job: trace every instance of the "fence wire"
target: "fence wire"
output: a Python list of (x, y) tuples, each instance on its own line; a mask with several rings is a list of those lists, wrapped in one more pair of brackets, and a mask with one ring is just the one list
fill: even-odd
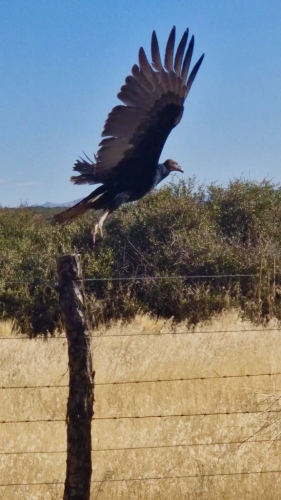
[[(197, 377), (166, 379), (137, 380), (131, 381), (122, 381), (106, 382), (94, 383), (94, 387), (101, 386), (107, 386), (126, 385), (154, 383), (163, 383), (176, 382), (189, 381), (202, 380), (200, 381), (209, 380), (221, 380), (243, 378), (269, 377), (281, 375), (281, 372), (274, 372), (270, 373), (245, 374), (237, 375), (218, 375), (201, 377)], [(20, 390), (31, 389), (41, 389), (64, 388), (69, 388), (69, 384), (53, 384), (51, 385), (33, 385), (11, 386), (0, 386), (0, 390), (11, 390), (16, 389)], [(281, 393), (281, 387), (280, 390)]]
[[(272, 414), (276, 414), (281, 413), (281, 409), (268, 409), (264, 410), (256, 410), (254, 411), (250, 410), (242, 411), (236, 410), (238, 411), (209, 412), (187, 413), (181, 413), (157, 415), (129, 415), (106, 417), (93, 417), (93, 421), (115, 420), (150, 419), (160, 419), (190, 417), (206, 416), (229, 415), (249, 415)], [(0, 424), (9, 424), (28, 423), (51, 422), (65, 422), (67, 418), (58, 418), (56, 419), (47, 418), (43, 419), (33, 419), (11, 420), (1, 420)]]
[[(89, 335), (93, 339), (100, 339), (104, 340), (108, 338), (129, 337), (139, 337), (137, 338), (155, 336), (155, 337), (168, 336), (179, 336), (183, 335), (187, 336), (194, 335), (207, 334), (240, 333), (246, 333), (271, 332), (275, 331), (279, 332), (281, 331), (281, 327), (267, 328), (263, 328), (259, 327), (251, 329), (229, 330), (207, 330), (197, 331), (192, 329), (180, 332), (175, 331), (167, 332), (161, 332), (155, 333), (147, 332), (143, 332), (128, 334), (109, 334)], [(61, 340), (66, 341), (67, 339), (66, 335), (53, 336), (49, 336), (46, 338), (42, 336), (38, 336), (33, 338), (28, 336), (19, 336), (23, 334), (16, 336), (0, 337), (0, 340), (32, 340), (45, 342), (51, 340)]]
[[(78, 279), (75, 281), (82, 281), (87, 283), (96, 282), (123, 281), (148, 281), (171, 280), (183, 280), (206, 279), (220, 279), (227, 278), (231, 279), (238, 278), (260, 277), (260, 273), (249, 273), (241, 274), (223, 274), (201, 275), (177, 275), (173, 276), (169, 275), (163, 276), (132, 276), (111, 277), (89, 278)], [(36, 285), (43, 284), (54, 287), (58, 286), (58, 281), (49, 280), (33, 279), (32, 281), (22, 280), (5, 280), (1, 281), (2, 285), (13, 284)], [(276, 273), (275, 276), (281, 276), (281, 273)]]
[[(123, 447), (115, 448), (105, 448), (91, 449), (91, 452), (123, 451), (136, 450), (163, 449), (186, 448), (204, 446), (230, 445), (234, 444), (236, 445), (240, 445), (248, 443), (268, 443), (272, 444), (273, 440), (269, 439), (245, 439), (240, 441), (220, 441), (205, 443), (206, 442), (201, 442), (182, 444), (166, 445), (144, 446)], [(52, 454), (63, 454), (67, 453), (66, 448), (65, 450), (31, 451), (9, 452), (0, 452), (0, 455), (29, 455)], [(277, 438), (279, 439), (274, 439), (274, 443), (275, 442), (281, 442), (281, 437)]]
[[(281, 470), (261, 470), (259, 471), (246, 471), (225, 473), (207, 474), (195, 474), (172, 476), (163, 476), (136, 478), (123, 478), (115, 479), (105, 478), (98, 480), (91, 480), (91, 484), (96, 484), (128, 482), (134, 482), (157, 481), (169, 481), (173, 479), (177, 480), (182, 479), (195, 478), (202, 481), (202, 478), (212, 477), (235, 476), (259, 475), (272, 474), (280, 474)], [(50, 486), (62, 485), (66, 484), (62, 481), (55, 481), (51, 482), (46, 482), (24, 483), (0, 483), (0, 487), (30, 486), (41, 486), (45, 485)]]

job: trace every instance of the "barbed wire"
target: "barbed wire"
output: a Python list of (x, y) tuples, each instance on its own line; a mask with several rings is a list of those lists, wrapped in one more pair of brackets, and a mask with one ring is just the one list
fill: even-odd
[[(253, 411), (249, 410), (243, 411), (238, 410), (236, 411), (213, 412), (183, 413), (175, 414), (153, 415), (136, 415), (124, 416), (102, 417), (93, 417), (92, 421), (107, 420), (117, 420), (142, 419), (165, 418), (163, 419), (170, 418), (195, 417), (202, 416), (233, 415), (245, 415), (258, 414), (256, 415), (265, 414), (274, 414), (281, 413), (281, 409), (273, 409), (269, 410), (268, 409), (264, 410), (257, 410)], [(6, 420), (1, 420), (0, 424), (32, 423), (47, 422), (65, 422), (67, 418), (48, 419), (38, 419)]]
[(0, 424), (15, 424), (22, 423), (20, 424), (27, 423), (33, 423), (46, 422), (53, 423), (62, 422), (66, 423), (66, 417), (64, 418), (60, 418), (56, 419), (50, 418), (40, 419), (24, 420), (0, 420)]
[(206, 474), (195, 474), (176, 476), (156, 477), (134, 478), (118, 479), (114, 479), (106, 478), (102, 480), (92, 480), (91, 483), (116, 482), (120, 482), (124, 481), (126, 482), (137, 481), (160, 480), (182, 479), (183, 478), (195, 478), (202, 479), (202, 477), (213, 477), (245, 475), (259, 474), (274, 473), (281, 473), (281, 469), (276, 471), (248, 471), (226, 473)]
[[(170, 280), (181, 280), (204, 279), (212, 279), (235, 278), (239, 278), (260, 277), (260, 273), (248, 273), (242, 274), (236, 273), (238, 274), (222, 274), (200, 275), (179, 275), (173, 276), (169, 275), (165, 276), (135, 276), (111, 277), (89, 278), (80, 278), (72, 281), (81, 281), (86, 283), (95, 282), (122, 281), (147, 281)], [(43, 280), (34, 278), (34, 279), (30, 281), (24, 280), (13, 280), (1, 281), (1, 284), (5, 285), (8, 284), (15, 284), (36, 285), (43, 284), (55, 287), (59, 285), (57, 281), (49, 280)], [(281, 273), (276, 273), (275, 276), (281, 276)]]
[(156, 276), (134, 277), (120, 277), (98, 278), (87, 278), (83, 279), (84, 282), (107, 281), (135, 281), (156, 280), (154, 281), (161, 280), (170, 280), (177, 279), (181, 280), (190, 279), (218, 279), (227, 278), (250, 277), (258, 277), (260, 276), (259, 272), (254, 274), (228, 274), (206, 275), (193, 275), (171, 276)]
[[(123, 478), (115, 479), (105, 478), (98, 480), (91, 480), (91, 483), (97, 483), (124, 482), (131, 482), (160, 481), (164, 481), (173, 479), (180, 480), (178, 479), (196, 478), (200, 480), (205, 477), (212, 477), (233, 476), (250, 475), (279, 474), (281, 470), (261, 470), (259, 471), (251, 471), (231, 472), (227, 473), (205, 474), (194, 474), (174, 476), (168, 476), (164, 477), (159, 476), (138, 478)], [(20, 483), (0, 483), (0, 487), (4, 487), (27, 486), (41, 486), (45, 485), (49, 486), (64, 485), (65, 481), (51, 481), (49, 482)]]
[[(95, 387), (99, 386), (116, 385), (125, 385), (155, 383), (161, 383), (176, 382), (200, 380), (202, 381), (207, 380), (224, 380), (228, 379), (264, 377), (278, 376), (281, 375), (281, 372), (274, 372), (270, 373), (245, 374), (235, 375), (217, 375), (201, 377), (191, 377), (185, 378), (185, 377), (170, 379), (162, 379), (144, 380), (124, 381), (106, 382), (94, 383)], [(65, 388), (69, 388), (69, 384), (50, 384), (46, 385), (36, 385), (6, 386), (0, 386), (0, 390), (23, 390), (27, 389), (31, 390), (38, 389)]]
[[(41, 389), (64, 388), (68, 388), (69, 386), (69, 384), (63, 384), (59, 385), (35, 385), (25, 386), (27, 385), (21, 386), (0, 386), (0, 390), (15, 390), (13, 389), (19, 390), (32, 389), (32, 390), (37, 389)], [(96, 384), (96, 383), (93, 385), (103, 385), (101, 384)]]
[[(158, 337), (165, 336), (190, 335), (211, 334), (234, 333), (260, 333), (266, 332), (281, 331), (281, 327), (277, 327), (271, 328), (261, 328), (259, 327), (250, 329), (228, 330), (209, 330), (197, 331), (189, 330), (181, 332), (172, 331), (170, 332), (160, 332), (156, 333), (148, 332), (143, 332), (128, 334), (110, 334), (90, 335), (91, 338), (104, 339), (118, 337), (143, 337), (154, 336)], [(49, 336), (46, 338), (41, 335), (36, 337), (22, 336), (16, 336), (0, 337), (0, 341), (3, 340), (33, 340), (45, 342), (51, 340), (67, 340), (66, 335), (54, 336)]]
[[(45, 485), (50, 486), (63, 485), (66, 483), (63, 481), (51, 481), (49, 482), (43, 482), (25, 483), (0, 483), (0, 487), (15, 487), (22, 486), (20, 487), (27, 486), (43, 486)], [(105, 481), (100, 481), (101, 483)]]
[[(139, 450), (176, 448), (181, 448), (194, 447), (205, 446), (230, 445), (236, 444), (239, 445), (251, 443), (270, 443), (277, 442), (281, 441), (281, 436), (277, 439), (249, 439), (240, 441), (223, 441), (204, 443), (191, 443), (183, 444), (165, 445), (143, 446), (124, 447), (114, 448), (105, 448), (91, 449), (91, 452), (99, 452), (116, 451)], [(7, 452), (0, 452), (0, 455), (16, 455), (55, 454), (63, 454), (67, 453), (67, 449), (63, 450), (33, 451)]]
[(229, 415), (252, 414), (273, 413), (273, 414), (281, 412), (280, 408), (275, 410), (262, 410), (250, 411), (252, 410), (244, 411), (234, 411), (216, 412), (188, 413), (190, 414), (181, 413), (177, 414), (157, 415), (147, 415), (133, 416), (111, 417), (95, 417), (94, 420), (110, 420), (133, 419), (157, 418), (172, 418), (189, 417), (206, 416)]

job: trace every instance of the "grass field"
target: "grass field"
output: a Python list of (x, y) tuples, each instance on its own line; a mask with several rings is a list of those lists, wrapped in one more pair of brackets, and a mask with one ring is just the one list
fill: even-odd
[[(280, 418), (281, 374), (281, 337), (278, 325), (273, 322), (265, 328), (257, 327), (248, 322), (243, 322), (236, 312), (230, 312), (189, 331), (184, 323), (174, 325), (173, 321), (156, 320), (148, 316), (138, 316), (129, 324), (116, 323), (93, 332), (94, 367), (96, 371), (95, 412), (92, 429), (93, 469), (92, 499), (136, 499), (277, 500), (281, 495), (281, 422)], [(63, 336), (45, 340), (14, 337), (9, 323), (1, 323), (0, 328), (0, 384), (0, 499), (15, 499), (50, 500), (62, 498), (66, 453), (65, 407), (68, 393), (67, 350), (66, 340)]]

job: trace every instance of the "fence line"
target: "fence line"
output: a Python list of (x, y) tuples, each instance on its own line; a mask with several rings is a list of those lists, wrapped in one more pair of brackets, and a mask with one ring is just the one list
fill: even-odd
[(217, 412), (205, 413), (207, 412), (199, 413), (194, 413), (186, 414), (182, 413), (178, 414), (156, 415), (133, 416), (113, 417), (95, 417), (94, 421), (95, 420), (113, 420), (134, 419), (157, 418), (162, 418), (185, 417), (209, 416), (222, 415), (236, 415), (255, 414), (280, 413), (280, 409), (274, 410), (265, 410), (249, 411), (235, 411)]
[(250, 277), (258, 277), (260, 276), (259, 272), (254, 274), (228, 274), (206, 275), (194, 275), (172, 276), (158, 276), (136, 277), (120, 277), (98, 278), (86, 278), (82, 281), (88, 282), (113, 281), (130, 281), (163, 280), (170, 280), (177, 279), (181, 280), (190, 279), (218, 279), (227, 278)]
[[(228, 445), (235, 444), (240, 445), (248, 443), (270, 443), (277, 442), (281, 441), (281, 437), (271, 440), (273, 439), (261, 439), (257, 440), (251, 439), (245, 439), (241, 441), (224, 441), (205, 443), (182, 444), (170, 445), (145, 446), (131, 447), (111, 448), (107, 448), (91, 449), (92, 452), (118, 451), (135, 450), (140, 450), (170, 448), (175, 448), (194, 447), (203, 446)], [(0, 452), (0, 455), (18, 455), (51, 454), (62, 454), (67, 452), (66, 448), (65, 450), (43, 451), (32, 451), (10, 452)]]
[[(281, 327), (267, 328), (263, 328), (257, 327), (256, 329), (224, 330), (215, 330), (193, 331), (192, 330), (183, 332), (173, 332), (145, 333), (141, 332), (139, 333), (125, 334), (121, 334), (91, 335), (91, 338), (105, 339), (109, 338), (120, 337), (140, 337), (154, 336), (158, 337), (162, 336), (191, 335), (207, 334), (209, 333), (213, 334), (230, 333), (249, 333), (281, 331)], [(32, 340), (41, 341), (45, 342), (51, 340), (66, 340), (66, 336), (63, 335), (59, 336), (48, 336), (47, 339), (41, 336), (35, 337), (31, 337), (27, 336), (23, 337), (18, 336), (0, 337), (0, 341), (3, 340)]]
[(91, 481), (92, 483), (115, 482), (119, 482), (126, 481), (126, 482), (135, 481), (159, 480), (179, 479), (184, 478), (197, 478), (199, 479), (203, 477), (213, 477), (230, 476), (245, 475), (275, 473), (280, 473), (281, 470), (271, 471), (261, 471), (243, 472), (230, 473), (208, 474), (201, 474), (185, 475), (177, 476), (155, 477), (135, 478), (129, 479), (131, 478), (121, 479), (105, 479), (101, 481), (95, 480)]
[[(185, 413), (174, 414), (154, 415), (139, 415), (108, 417), (94, 417), (92, 421), (109, 420), (117, 420), (142, 419), (165, 418), (163, 419), (170, 418), (195, 417), (202, 416), (232, 415), (243, 415), (258, 414), (256, 415), (265, 414), (276, 414), (281, 412), (281, 409), (270, 409), (272, 410), (265, 409), (267, 410), (245, 411), (229, 411), (219, 412)], [(44, 419), (20, 420), (1, 420), (0, 424), (31, 423), (48, 422), (65, 422), (65, 418), (52, 419), (48, 419)]]
[[(91, 484), (102, 483), (100, 484), (115, 482), (125, 482), (148, 481), (164, 481), (174, 479), (181, 479), (194, 478), (201, 479), (204, 477), (211, 477), (234, 476), (248, 475), (267, 474), (280, 474), (281, 470), (274, 470), (266, 471), (262, 470), (260, 471), (256, 471), (246, 472), (246, 471), (230, 473), (206, 474), (183, 475), (177, 476), (155, 477), (133, 478), (128, 478), (112, 479), (106, 478), (99, 480), (91, 480)], [(40, 486), (47, 485), (51, 486), (62, 485), (65, 483), (61, 481), (54, 481), (52, 482), (23, 483), (0, 483), (0, 487), (4, 487), (27, 486)]]
[[(84, 278), (83, 281), (88, 283), (93, 282), (123, 281), (144, 281), (173, 280), (177, 279), (179, 280), (202, 279), (218, 279), (229, 278), (260, 277), (259, 273), (248, 273), (244, 274), (223, 274), (201, 275), (193, 275), (171, 276), (170, 275), (164, 276), (138, 276), (125, 277), (91, 278)], [(34, 280), (29, 282), (25, 280), (18, 280), (2, 281), (2, 284), (22, 284), (29, 285), (45, 284), (51, 286), (56, 286), (59, 284), (55, 281), (47, 280), (43, 280), (34, 278)], [(281, 276), (281, 273), (276, 273), (275, 276)]]
[[(274, 376), (281, 375), (281, 372), (275, 372), (271, 373), (246, 374), (240, 375), (227, 375), (217, 376), (197, 377), (183, 378), (167, 379), (144, 380), (132, 381), (103, 382), (97, 383), (95, 381), (95, 386), (119, 385), (134, 384), (157, 383), (185, 381), (204, 380), (214, 380), (240, 378), (248, 378), (268, 376)], [(29, 389), (38, 389), (63, 388), (67, 388), (70, 386), (67, 384), (63, 384), (59, 385), (37, 385), (31, 386), (0, 386), (0, 390), (9, 390), (18, 389), (22, 390)]]

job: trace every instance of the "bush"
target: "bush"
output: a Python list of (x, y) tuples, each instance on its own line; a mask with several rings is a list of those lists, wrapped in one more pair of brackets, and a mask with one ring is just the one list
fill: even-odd
[[(0, 282), (1, 314), (3, 319), (13, 318), (15, 328), (30, 335), (54, 333), (56, 329), (61, 330), (60, 315), (56, 291), (56, 255), (77, 252), (83, 255), (85, 278), (108, 279), (104, 281), (86, 282), (87, 301), (93, 324), (122, 317), (128, 319), (136, 313), (142, 311), (186, 321), (193, 324), (229, 307), (238, 307), (254, 321), (265, 321), (274, 314), (279, 318), (280, 314), (279, 301), (280, 243), (279, 226), (281, 207), (281, 192), (279, 187), (265, 181), (259, 184), (247, 181), (233, 181), (225, 188), (213, 185), (208, 187), (196, 186), (194, 178), (177, 184), (172, 183), (152, 193), (136, 203), (123, 206), (111, 216), (106, 226), (105, 238), (92, 249), (90, 232), (97, 214), (88, 214), (65, 228), (53, 227), (43, 218), (26, 207), (15, 209), (0, 209), (0, 263), (3, 270)], [(256, 273), (256, 277), (208, 278), (202, 276), (235, 275)]]

